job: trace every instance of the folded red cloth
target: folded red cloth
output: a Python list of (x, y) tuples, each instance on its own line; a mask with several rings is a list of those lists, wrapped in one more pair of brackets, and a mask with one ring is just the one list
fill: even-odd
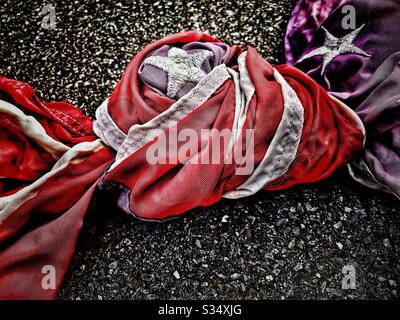
[[(97, 181), (114, 156), (110, 149), (103, 146), (96, 138), (92, 130), (92, 122), (76, 108), (66, 103), (41, 103), (30, 86), (21, 82), (0, 77), (0, 299), (40, 299), (55, 298), (75, 248), (75, 244), (88, 206)], [(55, 269), (54, 278), (49, 288), (43, 280), (46, 275), (47, 265)]]
[[(296, 184), (318, 181), (361, 152), (364, 136), (363, 127), (356, 115), (343, 104), (330, 96), (316, 83), (296, 68), (284, 65), (273, 67), (252, 48), (230, 47), (211, 36), (197, 32), (188, 32), (169, 36), (148, 46), (134, 57), (111, 96), (98, 108), (93, 130), (101, 140), (95, 140), (90, 120), (74, 107), (64, 103), (41, 103), (27, 84), (0, 77), (0, 298), (54, 298), (69, 263), (84, 216), (96, 186), (117, 191), (119, 208), (142, 219), (160, 220), (181, 214), (197, 206), (211, 205), (222, 197), (237, 198), (248, 196), (262, 189), (277, 190)], [(49, 265), (56, 274), (53, 289), (42, 282)]]
[[(178, 100), (154, 91), (140, 81), (139, 70), (143, 73), (146, 59), (151, 55), (153, 64), (155, 50), (168, 46), (172, 49), (185, 47), (186, 43), (219, 43), (218, 39), (199, 32), (190, 32), (169, 36), (148, 46), (133, 58), (110, 98), (99, 108), (95, 131), (100, 135), (104, 132), (104, 141), (117, 150), (117, 161), (103, 179), (103, 185), (118, 185), (121, 190), (119, 204), (125, 211), (130, 212), (141, 218), (161, 219), (184, 212), (199, 205), (209, 205), (219, 200), (223, 196), (235, 198), (252, 194), (261, 189), (282, 189), (295, 184), (312, 182), (327, 177), (339, 166), (345, 163), (362, 149), (363, 141), (362, 125), (355, 114), (344, 105), (328, 95), (317, 83), (296, 68), (284, 65), (274, 68), (249, 46), (244, 53), (239, 47), (232, 47), (224, 64), (218, 65), (202, 79), (192, 91)], [(205, 164), (199, 160), (194, 164), (175, 161), (174, 155), (168, 155), (164, 164), (148, 162), (149, 150), (163, 132), (163, 140), (170, 141), (171, 134), (178, 135), (184, 130), (191, 129), (200, 137), (200, 130), (234, 131), (234, 127), (239, 132), (233, 144), (238, 143), (239, 147), (246, 145), (246, 133), (253, 131), (253, 147), (250, 153), (243, 147), (243, 153), (255, 169), (248, 172), (239, 171), (240, 164), (222, 162)], [(216, 134), (200, 141), (195, 141), (196, 146), (186, 159), (199, 158), (204, 154), (211, 154), (221, 136)], [(223, 150), (222, 144), (219, 149), (221, 158), (231, 150)], [(164, 63), (166, 53), (160, 60)]]

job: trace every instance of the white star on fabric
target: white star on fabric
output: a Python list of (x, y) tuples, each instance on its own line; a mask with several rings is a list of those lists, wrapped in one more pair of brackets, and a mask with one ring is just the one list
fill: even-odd
[(364, 26), (363, 24), (362, 26), (341, 38), (337, 38), (331, 34), (323, 27), (321, 28), (325, 31), (325, 36), (324, 45), (310, 52), (301, 58), (299, 61), (300, 62), (306, 59), (319, 55), (323, 56), (322, 62), (321, 75), (324, 73), (326, 68), (329, 63), (339, 55), (349, 53), (361, 55), (368, 57), (372, 56), (371, 55), (354, 45), (352, 43), (359, 33)]
[(167, 72), (168, 79), (167, 88), (167, 96), (174, 98), (179, 91), (179, 90), (183, 88), (187, 82), (198, 83), (207, 74), (200, 68), (206, 59), (213, 56), (213, 52), (206, 50), (200, 50), (197, 52), (189, 54), (182, 49), (173, 47), (169, 51), (167, 57), (155, 56), (149, 57), (144, 60), (144, 64), (152, 65), (161, 69)]

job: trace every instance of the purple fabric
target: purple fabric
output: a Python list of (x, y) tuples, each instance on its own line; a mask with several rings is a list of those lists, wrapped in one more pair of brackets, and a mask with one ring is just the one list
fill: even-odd
[[(399, 38), (400, 32), (400, 0), (355, 0), (351, 1), (341, 0), (300, 0), (295, 7), (288, 25), (285, 41), (285, 54), (288, 63), (294, 65), (305, 72), (323, 86), (333, 95), (340, 99), (357, 112), (366, 127), (367, 137), (363, 160), (378, 181), (400, 197), (400, 42)], [(321, 76), (321, 68), (322, 56), (316, 56), (300, 61), (303, 56), (324, 44), (324, 34), (322, 27), (339, 39), (353, 31), (342, 29), (342, 19), (347, 15), (341, 12), (344, 5), (351, 5), (355, 7), (357, 28), (365, 24), (352, 43), (369, 54), (369, 57), (357, 54), (344, 54), (336, 57), (327, 66), (325, 71)]]
[[(213, 57), (211, 57), (204, 62), (201, 69), (206, 73), (209, 73), (212, 69), (218, 65), (225, 63), (225, 62), (229, 55), (230, 49), (229, 45), (222, 43), (214, 42), (216, 43), (191, 42), (184, 45), (180, 48), (190, 54), (202, 50), (208, 50), (213, 52)], [(138, 73), (142, 82), (155, 91), (162, 95), (166, 95), (167, 91), (167, 73), (163, 70), (151, 65), (144, 65), (143, 62)], [(150, 56), (159, 56), (166, 57), (171, 47), (170, 45), (164, 45), (153, 52)], [(179, 91), (176, 96), (177, 100), (190, 91), (197, 84), (189, 82)]]

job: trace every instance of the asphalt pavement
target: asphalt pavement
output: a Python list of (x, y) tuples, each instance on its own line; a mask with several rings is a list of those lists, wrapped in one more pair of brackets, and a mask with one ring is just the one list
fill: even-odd
[[(179, 218), (160, 223), (147, 223), (139, 221), (116, 209), (105, 196), (100, 195), (87, 219), (74, 257), (59, 295), (60, 299), (340, 299), (348, 298), (399, 299), (400, 281), (400, 202), (393, 196), (365, 188), (352, 181), (344, 168), (340, 168), (330, 179), (280, 192), (261, 192), (249, 198), (237, 200), (224, 200), (210, 207), (196, 209)], [(76, 1), (6, 1), (0, 5), (0, 74), (30, 83), (44, 101), (67, 101), (79, 107), (90, 117), (104, 99), (109, 96), (131, 58), (145, 45), (170, 33), (191, 30), (201, 30), (214, 35), (228, 43), (253, 46), (273, 65), (283, 63), (283, 35), (294, 1), (283, 0), (271, 1), (133, 1), (128, 5), (121, 1)], [(42, 8), (49, 4), (55, 5), (53, 29), (42, 27)], [(342, 286), (345, 270), (355, 276), (355, 286)]]

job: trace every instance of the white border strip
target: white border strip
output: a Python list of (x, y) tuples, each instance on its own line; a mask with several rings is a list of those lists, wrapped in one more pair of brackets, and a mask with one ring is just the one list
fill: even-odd
[(118, 151), (126, 138), (126, 134), (118, 127), (109, 114), (107, 108), (108, 102), (108, 98), (96, 109), (96, 119), (94, 123), (93, 129), (96, 135), (107, 145), (111, 147), (115, 150)]
[(233, 152), (233, 147), (236, 142), (240, 136), (242, 132), (243, 126), (246, 119), (248, 108), (251, 100), (255, 92), (255, 89), (249, 76), (248, 71), (246, 65), (246, 60), (247, 52), (243, 52), (238, 58), (239, 73), (234, 70), (229, 68), (227, 69), (231, 75), (235, 85), (235, 112), (233, 124), (232, 129), (232, 136), (230, 140), (227, 148), (228, 152), (226, 156), (227, 158), (232, 150)]
[(192, 90), (177, 101), (171, 107), (148, 122), (140, 125), (135, 125), (130, 128), (126, 138), (118, 152), (115, 161), (109, 170), (114, 168), (126, 158), (131, 155), (158, 136), (164, 131), (172, 127), (191, 113), (211, 97), (214, 93), (230, 76), (226, 66), (223, 64), (216, 67), (201, 80)]
[(300, 143), (304, 120), (304, 109), (294, 90), (289, 85), (278, 71), (274, 68), (274, 77), (277, 83), (281, 86), (284, 108), (281, 120), (274, 136), (263, 159), (259, 165), (254, 171), (252, 175), (242, 184), (235, 189), (224, 194), (223, 197), (233, 199), (249, 196), (260, 190), (268, 183), (280, 177), (285, 174), (294, 160)]
[(49, 136), (41, 124), (33, 117), (27, 115), (16, 106), (10, 103), (0, 99), (0, 114), (4, 121), (9, 121), (10, 126), (14, 126), (32, 140), (42, 147), (53, 156), (54, 159), (57, 159), (63, 154), (71, 148), (58, 141)]
[(45, 184), (49, 179), (73, 163), (75, 165), (84, 160), (87, 154), (93, 153), (101, 149), (103, 145), (99, 139), (91, 142), (83, 142), (76, 145), (69, 149), (55, 164), (51, 170), (29, 185), (11, 195), (0, 198), (0, 226), (5, 219), (6, 219), (23, 204), (37, 195), (39, 188)]

